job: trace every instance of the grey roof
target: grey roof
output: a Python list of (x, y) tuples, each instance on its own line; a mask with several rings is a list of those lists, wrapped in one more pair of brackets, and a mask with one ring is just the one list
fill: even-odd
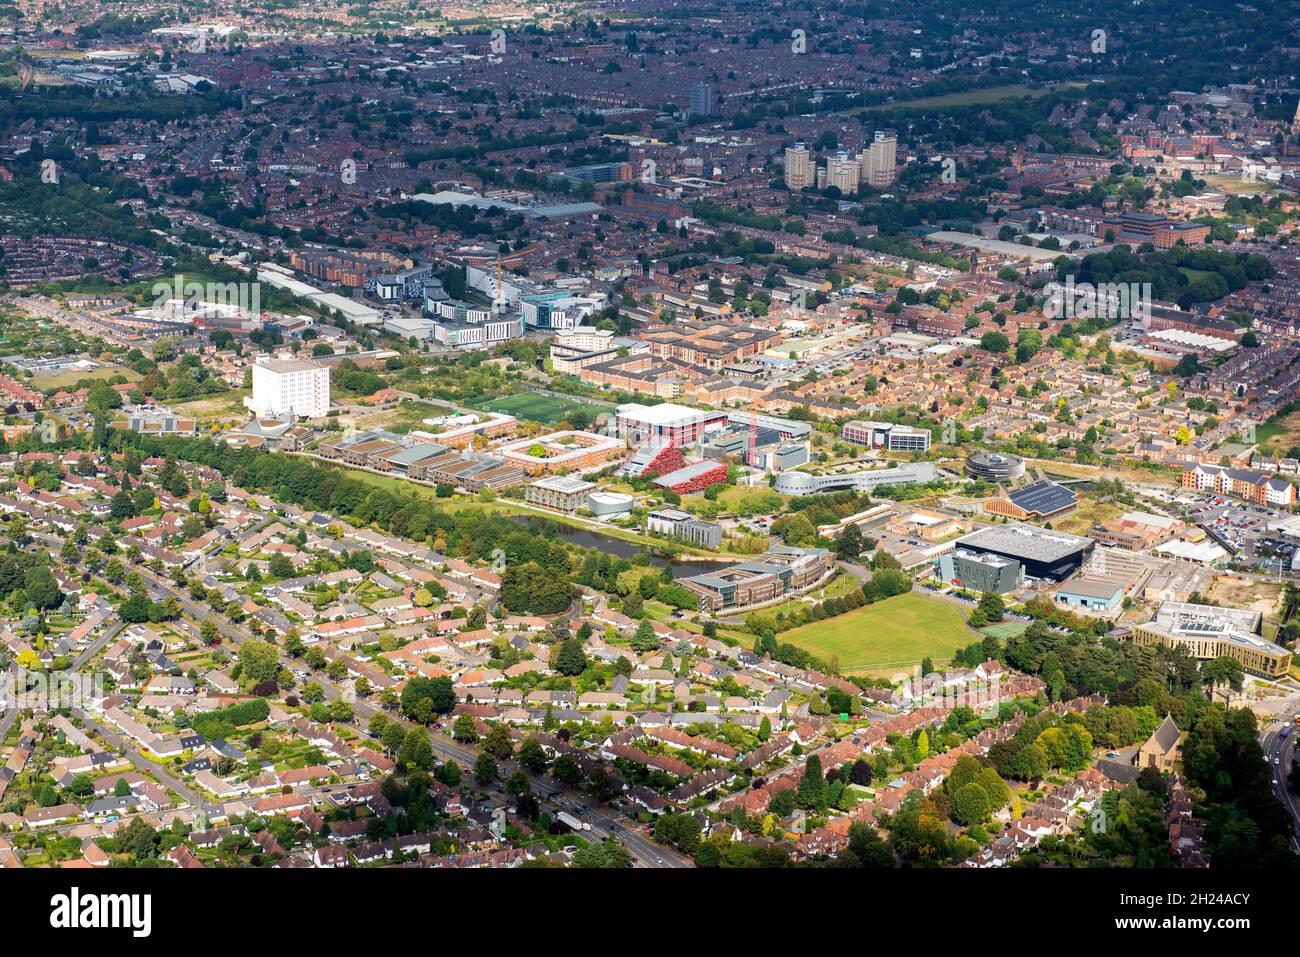
[(1017, 522), (980, 529), (958, 540), (958, 546), (981, 548), (1028, 559), (1047, 562), (1059, 560), (1073, 555), (1088, 546), (1091, 540), (1077, 536), (1055, 531), (1048, 531)]
[(1165, 718), (1149, 738), (1147, 744), (1153, 743), (1163, 752), (1169, 752), (1176, 745), (1181, 733), (1168, 713)]
[(434, 443), (419, 442), (386, 456), (385, 460), (391, 463), (401, 465), (409, 465), (431, 456), (449, 451), (447, 447)]
[(1077, 496), (1072, 490), (1048, 480), (1042, 480), (1010, 493), (1010, 500), (1028, 513), (1047, 516), (1074, 506), (1077, 502)]

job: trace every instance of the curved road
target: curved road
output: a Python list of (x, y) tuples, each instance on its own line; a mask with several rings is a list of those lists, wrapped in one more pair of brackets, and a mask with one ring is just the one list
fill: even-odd
[[(1281, 719), (1265, 726), (1261, 741), (1266, 761), (1270, 764), (1275, 794), (1291, 816), (1293, 824), (1292, 847), (1300, 853), (1300, 798), (1290, 786), (1289, 773), (1295, 753), (1297, 736), (1300, 732), (1300, 726), (1296, 725), (1297, 706), (1293, 706)], [(1286, 726), (1292, 729), (1284, 739), (1280, 734)]]

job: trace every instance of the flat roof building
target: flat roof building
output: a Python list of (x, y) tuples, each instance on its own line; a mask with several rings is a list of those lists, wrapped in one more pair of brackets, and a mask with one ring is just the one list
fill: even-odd
[(1134, 627), (1130, 639), (1140, 645), (1163, 645), (1167, 647), (1181, 647), (1200, 661), (1225, 656), (1237, 660), (1245, 672), (1268, 678), (1284, 677), (1289, 671), (1292, 658), (1292, 651), (1265, 639), (1256, 633), (1262, 620), (1262, 615), (1255, 611), (1170, 601), (1164, 601), (1151, 622)]
[(977, 553), (998, 555), (1016, 560), (1023, 565), (1026, 577), (1044, 578), (1059, 582), (1076, 572), (1091, 554), (1096, 543), (1090, 539), (1017, 523), (1008, 523), (980, 529), (958, 540), (957, 546)]
[(854, 420), (846, 423), (842, 428), (841, 437), (849, 442), (874, 448), (882, 448), (892, 451), (928, 451), (931, 441), (931, 430), (884, 422)]
[(946, 582), (972, 591), (1005, 594), (1022, 589), (1024, 582), (1024, 568), (1017, 560), (993, 554), (984, 554), (962, 548), (957, 548), (939, 555), (939, 576)]
[(530, 504), (569, 513), (587, 508), (590, 494), (598, 489), (595, 483), (570, 476), (549, 476), (530, 483), (525, 489), (525, 500)]

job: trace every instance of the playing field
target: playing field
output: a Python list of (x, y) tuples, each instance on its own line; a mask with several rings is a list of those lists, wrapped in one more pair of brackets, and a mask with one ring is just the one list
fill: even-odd
[(967, 627), (960, 610), (946, 602), (909, 592), (823, 621), (809, 624), (779, 635), (778, 640), (796, 645), (828, 661), (834, 655), (838, 656), (841, 671), (845, 673), (883, 672), (906, 670), (929, 656), (936, 664), (949, 659), (956, 650), (972, 642), (977, 636)]
[(589, 420), (602, 412), (610, 412), (613, 407), (607, 404), (569, 398), (546, 393), (526, 392), (514, 395), (504, 396), (478, 403), (477, 407), (493, 412), (498, 412), (547, 424), (553, 424), (563, 421), (572, 410), (581, 410), (587, 413)]
[[(937, 109), (994, 103), (1002, 100), (1027, 96), (1037, 98), (1052, 92), (1056, 85), (1045, 85), (1033, 88), (1025, 84), (1009, 84), (899, 101), (856, 108), (853, 112), (877, 112), (898, 109)], [(1058, 85), (1062, 87), (1076, 87), (1084, 84), (1073, 82)]]

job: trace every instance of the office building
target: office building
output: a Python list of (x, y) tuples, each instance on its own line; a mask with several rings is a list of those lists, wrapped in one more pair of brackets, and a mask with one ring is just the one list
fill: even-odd
[(961, 547), (941, 554), (938, 561), (940, 579), (948, 583), (970, 591), (1006, 594), (1020, 590), (1024, 584), (1024, 570), (1022, 565), (1014, 559), (993, 554), (981, 554)]
[(630, 445), (637, 446), (651, 440), (664, 440), (678, 446), (690, 445), (704, 436), (705, 432), (723, 428), (729, 420), (726, 411), (693, 408), (672, 403), (649, 405), (629, 403), (616, 407), (615, 422), (618, 436)]
[(722, 528), (718, 523), (700, 520), (691, 514), (679, 509), (665, 508), (650, 512), (647, 516), (646, 528), (650, 533), (664, 535), (702, 548), (717, 549), (721, 543), (723, 535)]
[(734, 613), (739, 609), (770, 602), (795, 592), (806, 590), (822, 581), (833, 571), (835, 564), (832, 554), (824, 549), (776, 546), (754, 560), (723, 566), (715, 571), (682, 579), (677, 582), (696, 595), (698, 608), (706, 614)]
[(525, 489), (525, 500), (530, 504), (567, 513), (572, 513), (588, 507), (588, 501), (590, 494), (599, 488), (594, 483), (570, 476), (549, 476), (530, 483)]
[(244, 399), (244, 403), (257, 417), (275, 417), (296, 416), (302, 418), (318, 418), (326, 415), (330, 406), (329, 369), (313, 361), (297, 359), (270, 359), (257, 362), (252, 367), (252, 396)]
[(845, 423), (842, 428), (841, 437), (848, 442), (873, 448), (883, 448), (889, 451), (904, 451), (923, 452), (929, 449), (931, 441), (931, 433), (929, 429), (917, 428), (885, 422), (865, 421), (856, 420)]
[(601, 467), (612, 459), (621, 457), (626, 451), (624, 444), (617, 439), (584, 431), (570, 430), (517, 440), (499, 447), (495, 452), (501, 458), (521, 469), (528, 475), (555, 475)]
[(811, 495), (844, 489), (852, 489), (862, 492), (869, 492), (880, 487), (890, 485), (924, 484), (938, 480), (939, 474), (934, 464), (929, 462), (919, 462), (894, 468), (880, 469), (865, 469), (860, 471), (818, 475), (796, 470), (781, 472), (777, 477), (773, 486), (781, 494), (795, 496)]
[(1200, 661), (1224, 656), (1234, 658), (1247, 673), (1270, 678), (1284, 677), (1289, 671), (1292, 657), (1291, 651), (1257, 635), (1262, 617), (1259, 612), (1215, 606), (1163, 601), (1154, 620), (1134, 627), (1130, 640), (1139, 645), (1161, 644), (1167, 647), (1181, 647)]
[(1024, 460), (1016, 456), (996, 453), (980, 452), (969, 457), (965, 470), (968, 476), (993, 482), (1009, 481), (1023, 476), (1025, 472)]

